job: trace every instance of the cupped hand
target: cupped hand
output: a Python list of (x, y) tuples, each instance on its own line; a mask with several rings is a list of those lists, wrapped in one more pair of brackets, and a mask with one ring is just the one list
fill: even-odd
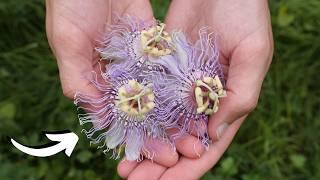
[(162, 166), (156, 163), (144, 162), (130, 170), (129, 179), (198, 179), (207, 171), (214, 166), (226, 150), (240, 126), (249, 113), (256, 107), (258, 100), (263, 80), (267, 72), (272, 59), (273, 49), (273, 41), (269, 10), (267, 0), (249, 0), (245, 1), (231, 0), (214, 0), (210, 1), (204, 0), (172, 0), (166, 20), (167, 30), (182, 29), (194, 42), (198, 37), (198, 31), (203, 27), (210, 27), (213, 32), (217, 35), (217, 43), (219, 47), (220, 55), (220, 62), (222, 65), (226, 80), (227, 97), (222, 98), (219, 111), (211, 117), (208, 126), (209, 137), (215, 142), (210, 146), (209, 150), (204, 152), (200, 158), (190, 158), (182, 155), (175, 166), (168, 168)]

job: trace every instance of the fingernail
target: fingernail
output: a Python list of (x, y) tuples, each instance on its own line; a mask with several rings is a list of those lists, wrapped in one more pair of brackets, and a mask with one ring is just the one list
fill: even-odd
[(228, 123), (225, 122), (221, 124), (217, 127), (216, 133), (218, 140), (220, 139), (225, 131), (228, 127), (229, 126)]

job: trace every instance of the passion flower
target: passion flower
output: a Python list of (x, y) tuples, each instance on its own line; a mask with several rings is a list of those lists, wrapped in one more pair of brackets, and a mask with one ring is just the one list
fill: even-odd
[(106, 147), (105, 152), (113, 149), (113, 158), (120, 158), (121, 149), (125, 148), (125, 155), (127, 160), (140, 160), (143, 151), (149, 152), (146, 154), (153, 154), (157, 151), (147, 145), (145, 142), (156, 139), (167, 141), (167, 137), (164, 131), (167, 127), (166, 119), (158, 119), (156, 115), (157, 98), (158, 98), (154, 91), (152, 82), (144, 79), (134, 77), (127, 73), (122, 75), (121, 80), (113, 79), (103, 79), (102, 82), (98, 82), (97, 78), (92, 78), (91, 82), (102, 94), (96, 97), (80, 93), (77, 93), (75, 97), (75, 104), (83, 108), (86, 112), (86, 114), (79, 114), (80, 124), (92, 123), (93, 127), (89, 130), (84, 130), (87, 136), (94, 145), (102, 142), (101, 148)]
[(164, 31), (165, 24), (156, 21), (146, 22), (136, 18), (127, 16), (128, 17), (119, 18), (114, 24), (110, 26), (108, 31), (105, 34), (101, 42), (101, 46), (97, 49), (100, 53), (102, 59), (112, 62), (107, 66), (107, 70), (104, 76), (114, 76), (111, 74), (119, 74), (119, 72), (130, 72), (134, 74), (138, 74), (146, 68), (153, 69), (162, 68), (160, 67), (154, 67), (154, 62), (157, 62), (159, 57), (163, 56), (170, 55), (174, 49), (170, 35)]
[(181, 131), (174, 136), (177, 138), (194, 128), (193, 130), (197, 133), (200, 140), (208, 147), (210, 141), (209, 141), (207, 133), (207, 125), (209, 116), (213, 113), (217, 112), (219, 105), (219, 99), (227, 95), (224, 89), (223, 73), (218, 60), (219, 55), (218, 50), (214, 42), (214, 36), (207, 33), (207, 30), (203, 29), (199, 33), (199, 39), (194, 45), (188, 42), (182, 32), (177, 31), (172, 34), (172, 40), (176, 50), (172, 56), (166, 56), (160, 57), (157, 63), (162, 65), (166, 69), (166, 73), (151, 71), (148, 75), (155, 79), (155, 85), (159, 91), (159, 98), (162, 103), (157, 114), (159, 118), (166, 119), (173, 124), (179, 124)]

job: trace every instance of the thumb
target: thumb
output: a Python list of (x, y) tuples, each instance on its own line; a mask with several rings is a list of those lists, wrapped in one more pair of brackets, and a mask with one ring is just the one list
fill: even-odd
[[(261, 42), (251, 42), (254, 40), (245, 40), (239, 47), (235, 49), (231, 57), (226, 87), (227, 91), (227, 97), (223, 98), (221, 101), (219, 109), (217, 113), (213, 114), (209, 122), (209, 134), (212, 140), (219, 140), (229, 125), (241, 117), (247, 115), (254, 110), (257, 104), (263, 80), (270, 64), (272, 55), (271, 49), (267, 43)], [(251, 45), (255, 43), (255, 46)]]

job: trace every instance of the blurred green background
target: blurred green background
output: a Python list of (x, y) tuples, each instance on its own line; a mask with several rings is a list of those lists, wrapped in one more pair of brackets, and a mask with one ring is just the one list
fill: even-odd
[[(63, 96), (60, 88), (57, 65), (47, 43), (44, 26), (45, 15), (44, 0), (14, 0), (10, 1), (0, 0), (0, 179), (119, 179), (116, 173), (116, 161), (112, 160), (94, 147), (90, 148), (78, 122), (74, 105)], [(270, 6), (271, 10), (275, 43), (275, 53), (272, 65), (264, 83), (259, 105), (242, 126), (233, 143), (217, 166), (206, 174), (202, 179), (239, 179), (244, 180), (277, 179), (320, 179), (320, 51), (320, 0), (270, 0)], [(37, 158), (25, 155), (14, 148), (9, 143), (7, 136), (14, 137), (21, 143), (31, 145), (45, 144), (48, 140), (39, 133), (43, 130), (62, 130), (69, 129), (79, 134), (80, 140), (70, 159), (62, 153), (48, 158)], [(159, 1), (152, 1), (156, 17), (163, 20), (169, 1)]]

